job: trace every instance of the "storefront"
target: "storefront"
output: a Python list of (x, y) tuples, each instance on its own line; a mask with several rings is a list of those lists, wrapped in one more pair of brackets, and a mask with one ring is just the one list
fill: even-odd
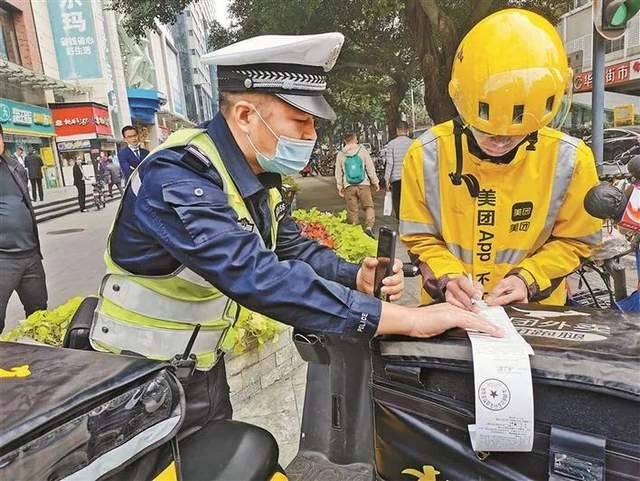
[(4, 131), (5, 153), (14, 154), (19, 146), (27, 153), (33, 150), (40, 155), (45, 165), (43, 174), (46, 180), (44, 185), (48, 188), (57, 187), (60, 183), (53, 150), (53, 140), (55, 133), (52, 121), (52, 113), (48, 108), (0, 98), (0, 122)]
[(104, 105), (91, 102), (81, 102), (78, 103), (50, 104), (57, 138), (56, 143), (64, 185), (71, 185), (73, 181), (72, 172), (73, 165), (71, 161), (80, 160), (86, 176), (96, 176), (97, 170), (97, 159), (101, 152), (116, 159), (117, 148), (110, 122), (108, 108)]

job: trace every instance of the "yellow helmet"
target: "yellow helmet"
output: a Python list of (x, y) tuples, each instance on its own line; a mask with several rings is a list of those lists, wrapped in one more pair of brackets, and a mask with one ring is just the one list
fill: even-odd
[(560, 38), (553, 25), (540, 15), (521, 9), (505, 9), (488, 16), (472, 28), (459, 44), (453, 63), (449, 93), (464, 122), (481, 131), (495, 135), (526, 135), (538, 130), (551, 122), (560, 109), (564, 95), (572, 82), (572, 73)]

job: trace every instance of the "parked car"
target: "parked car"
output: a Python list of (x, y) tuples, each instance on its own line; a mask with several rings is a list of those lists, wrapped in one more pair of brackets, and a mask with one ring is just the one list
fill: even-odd
[[(624, 127), (609, 128), (604, 130), (604, 162), (613, 162), (619, 159), (624, 162), (629, 160), (629, 156), (623, 156), (622, 154), (635, 147), (640, 146), (640, 126), (628, 126)], [(586, 143), (591, 147), (591, 135), (585, 138)]]

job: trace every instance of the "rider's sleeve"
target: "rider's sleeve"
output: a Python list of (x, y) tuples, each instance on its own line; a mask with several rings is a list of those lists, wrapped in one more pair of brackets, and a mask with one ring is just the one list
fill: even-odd
[(139, 226), (160, 243), (167, 252), (181, 263), (200, 275), (225, 294), (249, 309), (294, 326), (315, 331), (350, 335), (368, 339), (375, 334), (381, 311), (381, 301), (319, 276), (308, 263), (300, 260), (280, 260), (275, 253), (263, 247), (259, 234), (246, 231), (239, 225), (236, 213), (229, 205), (221, 186), (205, 175), (201, 175), (182, 166), (154, 158), (153, 164), (148, 165), (135, 204), (135, 212)]
[(356, 288), (356, 276), (360, 266), (346, 261), (338, 257), (334, 251), (313, 240), (303, 237), (297, 224), (291, 217), (287, 216), (280, 222), (279, 226), (276, 253), (280, 260), (292, 260), (296, 259), (305, 262), (310, 265), (319, 276), (325, 279), (334, 281), (351, 288)]
[(584, 198), (589, 189), (599, 183), (592, 152), (582, 141), (577, 148), (576, 166), (563, 203), (560, 209), (548, 241), (533, 255), (523, 261), (507, 275), (516, 275), (525, 281), (529, 288), (529, 300), (537, 301), (548, 297), (566, 276), (578, 268), (582, 261), (590, 256), (594, 247), (601, 243), (602, 237), (601, 233), (602, 221), (589, 215), (583, 207)]
[(426, 205), (423, 169), (422, 148), (420, 142), (416, 140), (405, 156), (402, 174), (402, 192), (400, 204), (400, 237), (411, 253), (420, 258), (424, 287), (432, 298), (441, 300), (444, 296), (444, 287), (449, 279), (466, 272), (462, 262), (458, 259), (448, 250), (437, 229), (430, 211), (430, 206)]

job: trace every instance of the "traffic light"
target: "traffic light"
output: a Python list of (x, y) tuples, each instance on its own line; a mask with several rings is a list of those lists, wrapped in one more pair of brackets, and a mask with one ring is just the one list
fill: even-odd
[(617, 30), (624, 29), (627, 23), (640, 9), (640, 0), (602, 0), (602, 30)]

